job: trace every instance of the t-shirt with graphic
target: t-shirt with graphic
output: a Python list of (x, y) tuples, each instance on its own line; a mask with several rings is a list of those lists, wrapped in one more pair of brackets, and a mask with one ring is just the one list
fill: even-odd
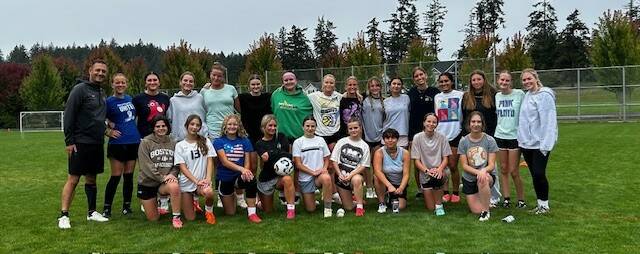
[(271, 102), (271, 107), (278, 123), (278, 131), (286, 135), (289, 140), (303, 136), (304, 132), (302, 126), (303, 119), (309, 115), (312, 114), (313, 108), (307, 96), (299, 85), (296, 85), (294, 91), (289, 92), (281, 86), (272, 93)]
[(331, 156), (331, 160), (338, 163), (339, 168), (341, 172), (344, 171), (343, 173), (349, 173), (354, 170), (359, 166), (370, 167), (370, 152), (368, 144), (361, 139), (355, 141), (350, 138), (352, 137), (346, 137), (339, 140), (336, 144), (332, 152)]
[[(471, 141), (468, 135), (462, 138), (458, 147), (458, 154), (462, 155), (466, 155), (468, 163), (472, 168), (479, 169), (485, 167), (488, 163), (489, 153), (496, 153), (498, 150), (498, 148), (494, 138), (490, 136), (485, 133), (484, 132), (482, 138), (477, 142)], [(463, 171), (463, 178), (468, 181), (472, 182), (476, 181), (476, 175), (468, 173), (465, 171)], [(495, 176), (495, 169), (490, 173)]]
[(140, 143), (141, 138), (136, 126), (135, 120), (136, 118), (136, 113), (135, 108), (132, 102), (132, 98), (128, 95), (124, 95), (123, 99), (115, 96), (111, 96), (106, 99), (107, 109), (106, 116), (108, 120), (115, 124), (113, 129), (120, 131), (121, 134), (119, 138), (109, 137), (109, 144), (135, 144)]
[(255, 150), (259, 158), (266, 152), (269, 159), (265, 161), (261, 171), (259, 175), (259, 182), (265, 182), (271, 180), (277, 177), (274, 169), (274, 165), (280, 158), (285, 157), (292, 159), (292, 157), (288, 150), (289, 150), (289, 143), (287, 138), (282, 133), (278, 133), (278, 135), (270, 140), (266, 141), (261, 138), (256, 143)]
[(455, 90), (453, 90), (448, 93), (444, 93), (442, 92), (436, 95), (434, 99), (435, 107), (435, 113), (438, 117), (439, 123), (435, 130), (445, 135), (448, 141), (455, 139), (461, 132), (463, 119), (462, 112), (462, 105), (463, 92)]
[[(234, 139), (229, 139), (226, 135), (215, 139), (213, 142), (213, 146), (216, 152), (222, 150), (226, 156), (228, 161), (234, 163), (239, 166), (244, 167), (245, 159), (245, 153), (253, 152), (253, 148), (248, 138), (238, 137)], [(242, 173), (228, 168), (223, 165), (218, 159), (216, 170), (216, 179), (222, 181), (232, 181), (236, 178)]]
[[(448, 140), (445, 136), (437, 131), (430, 137), (424, 131), (414, 135), (411, 148), (411, 159), (421, 160), (419, 161), (428, 168), (437, 168), (442, 162), (442, 157), (451, 155), (452, 153)], [(423, 172), (420, 172), (419, 179), (421, 183), (425, 183), (429, 180), (430, 176)]]
[(163, 93), (159, 93), (156, 95), (150, 95), (143, 92), (137, 95), (133, 98), (132, 102), (134, 106), (138, 117), (137, 126), (139, 132), (142, 137), (145, 137), (153, 132), (153, 126), (151, 126), (151, 122), (155, 117), (160, 115), (164, 116), (168, 110), (170, 105), (170, 100), (169, 96)]
[(364, 137), (364, 140), (368, 142), (380, 142), (382, 137), (383, 125), (385, 114), (383, 106), (383, 102), (380, 98), (376, 99), (368, 95), (363, 101), (362, 106), (362, 121)]
[[(182, 140), (176, 144), (174, 154), (174, 165), (178, 166), (181, 164), (185, 164), (187, 168), (196, 179), (201, 180), (206, 178), (207, 162), (207, 158), (213, 157), (217, 157), (216, 153), (212, 145), (210, 140), (206, 137), (206, 144), (208, 148), (207, 154), (203, 154), (202, 152), (198, 147), (197, 142), (190, 143), (186, 140)], [(196, 182), (194, 183), (181, 173), (179, 174), (179, 183), (181, 192), (194, 192), (197, 188)]]
[(234, 105), (235, 100), (238, 96), (237, 91), (233, 85), (225, 84), (219, 89), (210, 88), (201, 90), (201, 93), (204, 98), (205, 106), (207, 111), (206, 118), (206, 122), (209, 130), (209, 134), (213, 137), (219, 137), (221, 134), (221, 128), (224, 118), (229, 115), (234, 114), (235, 110)]
[[(324, 161), (324, 157), (330, 156), (330, 151), (324, 139), (320, 137), (316, 136), (309, 138), (302, 136), (294, 141), (292, 148), (292, 156), (300, 158), (302, 164), (314, 171), (322, 169)], [(312, 176), (301, 171), (298, 174), (298, 178), (300, 182), (305, 182), (313, 180), (313, 176)]]
[(407, 136), (409, 132), (409, 123), (410, 105), (410, 101), (409, 96), (402, 94), (397, 97), (389, 97), (384, 100), (384, 105), (386, 117), (383, 126), (384, 130), (391, 128), (398, 130), (400, 136)]
[(348, 131), (347, 124), (352, 118), (356, 118), (361, 119), (362, 104), (358, 98), (351, 98), (343, 97), (340, 102), (340, 131), (343, 136), (348, 136)]
[(517, 134), (519, 115), (521, 105), (525, 94), (521, 89), (512, 89), (511, 93), (506, 95), (500, 92), (495, 95), (496, 103), (497, 124), (495, 134), (494, 136), (501, 139), (517, 139)]
[(331, 136), (340, 130), (340, 108), (342, 95), (334, 91), (331, 96), (326, 96), (322, 91), (317, 91), (308, 95), (310, 103), (313, 107), (313, 115), (316, 120), (317, 126), (315, 134), (319, 136)]

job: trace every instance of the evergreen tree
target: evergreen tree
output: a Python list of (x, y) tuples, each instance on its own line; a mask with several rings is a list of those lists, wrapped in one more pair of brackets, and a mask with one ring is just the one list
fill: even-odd
[(567, 18), (567, 25), (561, 33), (560, 38), (559, 52), (563, 53), (558, 55), (556, 67), (565, 68), (586, 67), (589, 63), (588, 56), (589, 30), (583, 22), (579, 18), (579, 12), (576, 8)]
[(336, 43), (337, 37), (333, 31), (336, 28), (332, 22), (328, 20), (325, 20), (323, 15), (323, 17), (318, 18), (318, 24), (315, 30), (315, 36), (313, 40), (314, 48), (317, 59), (320, 64), (320, 67), (334, 67), (328, 64), (334, 63), (334, 61), (338, 47), (337, 47)]
[(287, 38), (287, 31), (285, 27), (284, 26), (280, 28), (278, 35), (275, 40), (276, 40), (276, 46), (278, 54), (278, 55), (281, 60), (285, 58), (285, 45)]
[(345, 68), (333, 70), (332, 74), (334, 74), (339, 82), (345, 80), (349, 76), (353, 75), (360, 78), (367, 78), (373, 76), (382, 76), (383, 70), (379, 65), (382, 61), (377, 48), (375, 44), (371, 44), (367, 45), (364, 34), (362, 33), (358, 33), (355, 39), (343, 45), (344, 59), (344, 66), (351, 66), (352, 68)]
[(53, 58), (53, 62), (61, 78), (61, 85), (64, 92), (64, 96), (63, 101), (66, 101), (71, 90), (76, 83), (76, 79), (80, 76), (80, 70), (71, 59), (63, 56)]
[(284, 43), (284, 56), (282, 60), (285, 69), (302, 69), (313, 68), (317, 65), (315, 65), (314, 57), (304, 33), (308, 28), (299, 28), (293, 25), (287, 35), (286, 41)]
[[(592, 47), (590, 53), (591, 62), (596, 66), (600, 67), (615, 66), (636, 65), (640, 64), (640, 34), (637, 28), (625, 13), (615, 10), (612, 14), (609, 10), (601, 17), (593, 30)], [(640, 71), (636, 68), (626, 68), (625, 79), (627, 86), (625, 95), (621, 86), (623, 83), (621, 75), (613, 75), (609, 69), (595, 71), (597, 77), (600, 84), (607, 86), (606, 90), (614, 92), (619, 102), (623, 102), (623, 96), (628, 96), (633, 93), (634, 87), (628, 84), (637, 84), (640, 80)]]
[(194, 55), (192, 53), (191, 44), (181, 39), (179, 44), (177, 47), (175, 44), (168, 48), (163, 57), (163, 71), (161, 77), (162, 88), (179, 88), (180, 77), (185, 71), (189, 71), (193, 72), (195, 76), (194, 78), (195, 84), (206, 84), (209, 80), (208, 75), (204, 71)]
[[(526, 49), (523, 36), (519, 32), (511, 38), (507, 38), (503, 52), (502, 51), (498, 58), (500, 68), (504, 70), (515, 71), (519, 71), (532, 66), (533, 62)], [(516, 78), (513, 83), (519, 83)]]
[(559, 54), (558, 49), (559, 37), (556, 28), (557, 17), (555, 13), (555, 10), (551, 5), (549, 0), (541, 0), (533, 5), (534, 11), (529, 14), (530, 20), (527, 29), (528, 33), (527, 37), (529, 52), (534, 62), (536, 68), (541, 69), (551, 69), (555, 67), (555, 62)]
[[(124, 64), (119, 55), (114, 52), (112, 48), (106, 46), (106, 43), (101, 43), (102, 46), (92, 49), (85, 61), (82, 68), (80, 73), (83, 75), (88, 75), (88, 71), (92, 64), (93, 60), (97, 59), (101, 59), (105, 61), (107, 65), (108, 69), (108, 73), (109, 77), (114, 74), (120, 72), (124, 72)], [(110, 85), (108, 85), (103, 87), (108, 95), (112, 93), (112, 89)], [(88, 79), (88, 76), (85, 76), (84, 79)], [(110, 83), (110, 79), (106, 82)]]
[(62, 80), (50, 56), (42, 54), (35, 57), (32, 64), (32, 71), (28, 77), (23, 80), (20, 90), (20, 95), (25, 104), (26, 108), (33, 111), (42, 110), (59, 110), (63, 108), (63, 102), (64, 92), (62, 88)]
[(15, 63), (28, 64), (30, 60), (28, 54), (27, 56), (27, 51), (24, 45), (18, 45), (14, 47), (14, 48), (10, 53), (7, 59), (7, 62)]
[(379, 23), (375, 17), (368, 22), (366, 33), (367, 37), (366, 43), (367, 42), (369, 46), (375, 46), (379, 53), (381, 61), (384, 62), (385, 50), (385, 33), (378, 29)]
[(447, 12), (446, 8), (441, 4), (439, 0), (432, 0), (428, 7), (427, 11), (424, 13), (425, 19), (425, 27), (423, 31), (425, 35), (425, 39), (428, 43), (430, 50), (429, 56), (436, 56), (436, 60), (438, 54), (442, 49), (439, 44), (440, 44), (440, 34), (442, 31), (443, 23), (445, 16)]
[(626, 14), (633, 22), (637, 24), (640, 20), (640, 4), (636, 3), (637, 0), (628, 0), (628, 2), (629, 3), (625, 4), (624, 9), (626, 10)]
[(419, 37), (419, 30), (418, 26), (419, 18), (415, 5), (412, 3), (416, 0), (398, 0), (398, 6), (396, 12), (391, 14), (391, 19), (386, 20), (383, 22), (388, 22), (390, 26), (387, 38), (385, 44), (387, 47), (387, 56), (386, 58), (389, 63), (396, 63), (400, 61), (404, 55), (410, 42), (414, 38)]
[(464, 33), (465, 37), (458, 51), (454, 53), (453, 57), (458, 57), (456, 58), (462, 59), (470, 56), (467, 53), (466, 45), (480, 34), (478, 27), (477, 21), (476, 6), (474, 6), (471, 11), (468, 17), (468, 20), (463, 29), (458, 32)]
[(0, 52), (0, 63), (3, 63), (4, 61), (4, 55), (1, 49)]
[(504, 13), (502, 9), (504, 4), (503, 0), (482, 0), (477, 2), (476, 7), (476, 14), (478, 23), (477, 23), (480, 33), (488, 34), (492, 34), (496, 38), (498, 38), (495, 32), (499, 27), (504, 27)]

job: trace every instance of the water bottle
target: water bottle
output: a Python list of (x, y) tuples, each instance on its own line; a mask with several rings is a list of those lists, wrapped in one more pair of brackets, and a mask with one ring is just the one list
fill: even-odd
[(399, 201), (398, 199), (394, 199), (392, 203), (392, 209), (393, 213), (399, 213), (400, 209), (399, 205)]

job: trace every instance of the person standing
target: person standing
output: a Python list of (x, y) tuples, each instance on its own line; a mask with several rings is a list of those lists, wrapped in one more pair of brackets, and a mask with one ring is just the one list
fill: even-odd
[(520, 110), (517, 141), (522, 151), (524, 158), (528, 165), (532, 178), (537, 200), (537, 206), (531, 211), (537, 214), (547, 214), (550, 210), (548, 198), (549, 190), (549, 184), (546, 175), (546, 169), (550, 154), (557, 140), (558, 135), (556, 105), (555, 104), (555, 93), (549, 88), (543, 86), (539, 79), (537, 72), (532, 69), (524, 69), (521, 75), (523, 87), (526, 91)]
[(63, 229), (71, 229), (69, 211), (75, 189), (81, 176), (85, 176), (85, 191), (87, 198), (88, 206), (87, 221), (105, 222), (109, 220), (96, 211), (97, 193), (96, 176), (104, 171), (104, 137), (106, 129), (106, 103), (104, 91), (101, 87), (107, 78), (107, 65), (103, 60), (97, 59), (92, 61), (91, 67), (88, 71), (89, 80), (82, 80), (72, 88), (65, 106), (63, 126), (65, 138), (66, 151), (68, 155), (68, 176), (61, 195), (61, 214), (58, 220), (58, 228)]
[(284, 134), (291, 144), (297, 138), (303, 136), (304, 132), (299, 123), (303, 122), (304, 118), (312, 113), (313, 108), (309, 99), (297, 82), (297, 79), (294, 73), (290, 72), (286, 72), (282, 75), (283, 85), (275, 90), (272, 94), (271, 99), (271, 107), (278, 123), (278, 131)]
[(273, 113), (270, 106), (271, 100), (271, 93), (263, 92), (263, 85), (260, 76), (254, 73), (249, 79), (249, 90), (247, 93), (243, 93), (238, 96), (242, 115), (241, 121), (245, 127), (250, 140), (254, 147), (256, 143), (262, 137), (261, 120), (265, 115)]
[[(174, 129), (171, 134), (171, 137), (177, 142), (184, 140), (188, 133), (187, 129), (184, 124), (188, 116), (195, 114), (201, 119), (205, 119), (206, 110), (204, 104), (204, 99), (201, 94), (194, 90), (195, 82), (194, 78), (195, 76), (192, 72), (186, 71), (180, 76), (180, 91), (170, 98), (170, 104), (171, 106), (167, 112), (167, 117), (169, 118)], [(199, 135), (205, 136), (209, 133), (206, 124), (202, 124)]]
[(168, 95), (160, 92), (160, 82), (159, 75), (153, 72), (150, 72), (145, 75), (145, 91), (135, 96), (132, 101), (138, 117), (137, 127), (141, 137), (146, 137), (154, 131), (151, 122), (156, 116), (165, 116), (170, 104), (170, 99)]

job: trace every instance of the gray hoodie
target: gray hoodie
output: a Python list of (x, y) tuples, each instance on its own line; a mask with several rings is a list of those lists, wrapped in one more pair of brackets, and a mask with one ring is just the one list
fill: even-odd
[(539, 149), (544, 153), (552, 150), (557, 140), (558, 135), (557, 118), (555, 100), (555, 94), (551, 88), (543, 87), (536, 92), (527, 91), (523, 99), (519, 116), (518, 135), (517, 139), (520, 147), (528, 149)]
[(200, 116), (202, 123), (202, 127), (200, 131), (200, 135), (207, 136), (208, 130), (205, 120), (206, 113), (204, 99), (201, 94), (194, 90), (193, 90), (187, 95), (180, 91), (170, 98), (170, 107), (167, 113), (167, 117), (171, 120), (172, 131), (171, 136), (175, 141), (180, 141), (184, 139), (187, 133), (186, 134), (185, 122), (189, 115), (194, 114)]
[(150, 134), (141, 141), (138, 151), (138, 156), (140, 172), (138, 178), (138, 184), (149, 187), (155, 187), (161, 185), (166, 175), (171, 174), (177, 177), (178, 176), (179, 168), (174, 165), (174, 150), (176, 142), (174, 141), (167, 135), (158, 137), (154, 134)]

